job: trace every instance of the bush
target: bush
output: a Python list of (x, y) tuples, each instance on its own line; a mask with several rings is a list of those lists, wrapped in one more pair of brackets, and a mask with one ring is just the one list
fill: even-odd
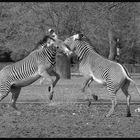
[(27, 50), (23, 49), (19, 49), (21, 50), (18, 50), (14, 52), (12, 52), (10, 56), (12, 61), (14, 61), (15, 62), (23, 59), (29, 54)]
[(1, 47), (0, 50), (0, 62), (11, 62), (12, 61), (10, 57), (11, 53), (11, 51), (9, 49)]

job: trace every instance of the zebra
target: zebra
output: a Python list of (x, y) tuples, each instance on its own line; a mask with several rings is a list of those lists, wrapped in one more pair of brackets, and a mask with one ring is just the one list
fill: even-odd
[(68, 56), (70, 56), (72, 54), (72, 50), (71, 52), (65, 45), (64, 42), (60, 39), (59, 39), (54, 30), (50, 28), (49, 30), (48, 28), (48, 31), (52, 39), (53, 38), (55, 41), (55, 45), (61, 48), (62, 48), (62, 52), (66, 54)]
[(131, 96), (128, 91), (128, 89), (131, 81), (134, 84), (136, 89), (140, 96), (140, 91), (138, 87), (137, 87), (135, 83), (131, 78), (126, 68), (120, 64), (114, 61), (112, 61), (98, 54), (93, 48), (90, 44), (85, 41), (82, 40), (83, 36), (83, 34), (76, 34), (68, 38), (64, 41), (65, 47), (66, 47), (72, 51), (77, 55), (79, 62), (79, 70), (84, 77), (87, 77), (87, 84), (90, 84), (90, 81), (94, 81), (93, 80), (100, 84), (104, 85), (107, 89), (111, 99), (112, 105), (109, 111), (105, 116), (106, 117), (108, 117), (112, 115), (114, 111), (117, 104), (116, 94), (119, 89), (123, 89), (122, 90), (126, 97), (127, 101), (127, 117), (131, 117), (130, 104)]
[[(9, 93), (10, 92), (12, 93), (11, 102), (11, 106), (17, 111), (16, 102), (21, 90), (21, 88), (27, 86), (31, 84), (40, 78), (42, 78), (40, 83), (42, 83), (45, 78), (50, 84), (49, 90), (50, 94), (50, 99), (52, 98), (53, 94), (53, 88), (56, 84), (59, 79), (59, 75), (55, 72), (52, 70), (54, 65), (55, 65), (55, 61), (56, 51), (58, 48), (63, 51), (63, 46), (61, 47), (59, 47), (54, 43), (58, 41), (56, 40), (55, 40), (51, 37), (48, 35), (46, 35), (40, 43), (41, 43), (39, 47), (38, 45), (38, 48), (32, 51), (28, 56), (21, 60), (15, 63), (5, 66), (0, 72), (0, 101), (4, 99)], [(55, 75), (57, 77), (54, 83), (51, 77), (51, 76)]]

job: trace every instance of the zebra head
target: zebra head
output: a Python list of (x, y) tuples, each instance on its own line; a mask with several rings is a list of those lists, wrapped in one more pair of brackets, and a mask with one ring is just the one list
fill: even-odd
[(37, 42), (33, 50), (35, 50), (41, 48), (42, 48), (42, 49), (47, 47), (54, 46), (53, 43), (54, 45), (55, 40), (51, 37), (49, 35), (45, 35), (39, 42)]
[(54, 45), (55, 40), (51, 37), (49, 37), (47, 42), (47, 46), (52, 46), (52, 45), (56, 47), (58, 46)]
[(49, 31), (51, 38), (55, 39), (54, 40), (53, 45), (60, 49), (60, 50), (68, 56), (70, 56), (72, 54), (72, 50), (71, 52), (69, 48), (68, 50), (68, 48), (62, 40), (58, 39), (58, 37), (54, 31), (53, 29), (49, 29), (48, 31)]
[(77, 46), (75, 44), (77, 40), (81, 40), (82, 39), (84, 35), (80, 33), (79, 33), (77, 34), (76, 34), (72, 36), (68, 37), (70, 38), (65, 39), (64, 44), (69, 47), (70, 50), (73, 51), (77, 48), (74, 48)]

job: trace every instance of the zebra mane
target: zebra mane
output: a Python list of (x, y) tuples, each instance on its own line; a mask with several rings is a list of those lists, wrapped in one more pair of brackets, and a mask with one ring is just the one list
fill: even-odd
[(84, 37), (83, 37), (79, 40), (86, 42), (91, 46), (92, 46), (93, 49), (97, 54), (98, 52), (96, 48), (88, 37), (84, 35)]
[(46, 35), (42, 38), (44, 39), (42, 39), (38, 42), (36, 44), (33, 50), (34, 50), (38, 49), (45, 44), (48, 40), (48, 39), (52, 39), (53, 40), (49, 35)]

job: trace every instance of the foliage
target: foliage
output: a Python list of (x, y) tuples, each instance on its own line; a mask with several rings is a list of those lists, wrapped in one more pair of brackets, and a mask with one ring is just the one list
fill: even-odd
[(140, 20), (139, 11), (140, 6), (139, 3), (121, 2), (75, 2), (44, 2), (46, 3), (36, 2), (1, 2), (0, 5), (0, 45), (11, 52), (10, 57), (11, 55), (12, 60), (16, 61), (25, 57), (24, 51), (19, 50), (26, 50), (29, 54), (34, 48), (36, 43), (46, 35), (49, 28), (53, 28), (57, 33), (62, 40), (78, 31), (83, 32), (91, 42), (97, 51), (102, 55), (108, 58), (109, 52), (109, 44), (110, 46), (109, 32), (111, 31), (113, 36), (121, 39), (122, 52), (120, 59), (125, 60), (126, 56), (128, 56), (127, 60), (132, 59), (134, 55), (130, 53), (132, 47), (134, 49), (139, 47), (139, 38), (140, 34), (139, 29), (140, 28), (139, 24)]
[(8, 49), (3, 48), (5, 47), (0, 47), (0, 62), (7, 62), (8, 60), (8, 62), (12, 61), (10, 57), (11, 53), (12, 52)]
[(10, 56), (10, 58), (13, 60), (11, 61), (16, 61), (14, 62), (21, 60), (26, 57), (29, 53), (24, 49), (19, 49), (21, 50), (16, 50), (15, 52), (13, 51)]

